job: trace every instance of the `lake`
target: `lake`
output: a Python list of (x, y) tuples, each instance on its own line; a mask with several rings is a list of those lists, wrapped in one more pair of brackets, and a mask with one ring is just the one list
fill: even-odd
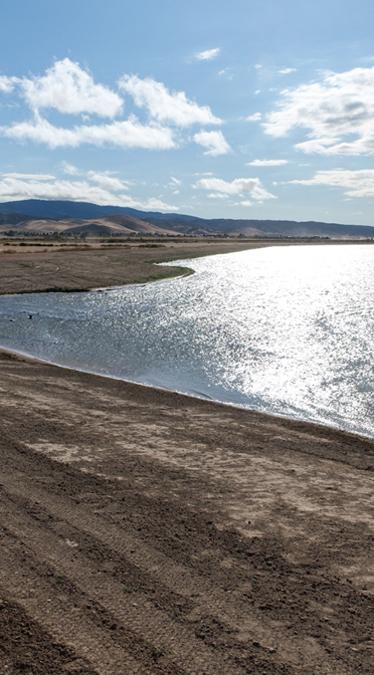
[(273, 247), (177, 262), (196, 271), (191, 276), (143, 285), (136, 285), (98, 292), (76, 293), (44, 293), (0, 297), (0, 345), (61, 365), (208, 398), (278, 415), (319, 422), (374, 437), (374, 247), (366, 245), (326, 245)]

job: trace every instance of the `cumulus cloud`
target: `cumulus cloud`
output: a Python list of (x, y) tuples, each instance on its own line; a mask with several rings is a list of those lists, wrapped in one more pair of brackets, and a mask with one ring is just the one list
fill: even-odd
[(135, 75), (125, 75), (120, 79), (119, 84), (120, 89), (130, 95), (133, 99), (136, 106), (140, 108), (146, 108), (152, 119), (162, 123), (171, 123), (181, 127), (187, 127), (196, 124), (220, 124), (221, 120), (214, 116), (209, 106), (201, 106), (195, 102), (188, 99), (185, 93), (181, 91), (177, 92), (172, 92), (168, 90), (164, 84), (149, 78), (142, 79)]
[(54, 63), (52, 67), (48, 69), (44, 75), (20, 79), (23, 96), (32, 110), (53, 109), (65, 114), (75, 114), (86, 113), (113, 118), (122, 112), (123, 100), (118, 94), (102, 84), (95, 83), (91, 75), (77, 63), (66, 58)]
[[(150, 78), (141, 78), (135, 75), (124, 75), (118, 83), (119, 93), (104, 85), (96, 82), (91, 74), (77, 63), (66, 58), (56, 62), (41, 75), (25, 77), (0, 76), (0, 92), (8, 93), (14, 90), (17, 96), (25, 103), (32, 114), (29, 119), (0, 127), (0, 136), (21, 141), (32, 141), (44, 144), (50, 148), (67, 147), (78, 147), (83, 144), (118, 147), (123, 149), (132, 148), (165, 150), (179, 147), (179, 141), (193, 140), (184, 138), (180, 129), (199, 124), (204, 127), (221, 124), (222, 120), (215, 116), (210, 107), (189, 99), (184, 91), (171, 91), (162, 83)], [(227, 152), (229, 148), (222, 134), (213, 134), (203, 128), (196, 141), (206, 148), (206, 154), (217, 155)], [(123, 118), (113, 119), (123, 112), (124, 95), (130, 96), (137, 107), (145, 110), (149, 121), (143, 122), (134, 115)], [(54, 110), (64, 115), (79, 115), (81, 119), (55, 125), (48, 118), (47, 110)], [(92, 116), (111, 118), (100, 122)], [(65, 173), (75, 175), (67, 169)]]
[(283, 75), (288, 75), (297, 72), (297, 69), (292, 67), (286, 67), (288, 68), (284, 68), (277, 70), (278, 74)]
[(221, 131), (202, 131), (197, 133), (193, 137), (194, 141), (198, 144), (205, 148), (204, 154), (215, 157), (229, 153), (231, 149), (224, 136)]
[(248, 166), (265, 167), (281, 166), (284, 165), (288, 164), (288, 160), (282, 159), (256, 159), (247, 163)]
[(374, 197), (374, 169), (356, 170), (337, 169), (333, 170), (318, 171), (311, 179), (300, 179), (289, 181), (290, 183), (311, 186), (324, 186), (342, 188), (346, 196), (354, 198)]
[(66, 147), (76, 147), (87, 143), (99, 146), (106, 145), (123, 148), (137, 148), (157, 150), (171, 149), (176, 147), (172, 132), (169, 128), (142, 124), (134, 117), (126, 120), (97, 125), (78, 125), (70, 128), (53, 126), (47, 119), (37, 117), (34, 121), (17, 123), (7, 127), (0, 127), (0, 135), (21, 141), (29, 140), (45, 144), (51, 148)]
[(116, 184), (98, 185), (98, 178), (109, 174), (99, 174), (93, 171), (88, 171), (84, 178), (65, 180), (52, 175), (20, 173), (6, 173), (0, 174), (0, 201), (12, 201), (33, 198), (40, 199), (83, 201), (93, 202), (97, 204), (107, 204), (149, 210), (174, 211), (179, 210), (177, 206), (168, 204), (158, 197), (153, 197), (142, 200), (121, 192), (123, 185), (127, 186), (125, 181)]
[(266, 190), (259, 178), (238, 178), (228, 181), (216, 177), (200, 179), (196, 184), (196, 187), (201, 189), (208, 190), (210, 193), (215, 192), (227, 195), (248, 196), (252, 199), (259, 202), (277, 197)]
[(263, 123), (265, 132), (274, 137), (283, 137), (296, 128), (304, 129), (307, 133), (307, 140), (298, 143), (295, 147), (306, 153), (314, 153), (326, 155), (374, 155), (374, 67), (369, 68), (357, 68), (339, 73), (329, 72), (324, 74), (320, 80), (282, 91), (277, 109), (269, 113)]
[(220, 53), (220, 48), (214, 48), (210, 49), (198, 52), (194, 55), (195, 59), (201, 61), (210, 61), (215, 59)]

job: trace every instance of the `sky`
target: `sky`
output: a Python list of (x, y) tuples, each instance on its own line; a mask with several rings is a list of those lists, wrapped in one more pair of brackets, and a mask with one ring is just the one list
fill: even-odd
[(75, 200), (221, 218), (316, 220), (374, 225), (374, 47), (373, 39), (374, 5), (371, 0), (203, 0), (140, 0), (136, 2), (125, 0), (2, 0), (0, 39), (0, 202), (30, 198)]

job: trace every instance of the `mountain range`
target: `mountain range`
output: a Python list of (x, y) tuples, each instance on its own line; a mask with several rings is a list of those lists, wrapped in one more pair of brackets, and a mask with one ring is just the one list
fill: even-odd
[(71, 235), (88, 235), (105, 236), (137, 234), (180, 235), (216, 235), (266, 237), (321, 237), (344, 238), (374, 238), (374, 227), (369, 226), (307, 221), (236, 219), (206, 219), (184, 214), (140, 211), (132, 208), (71, 201), (37, 200), (33, 199), (0, 203), (0, 232), (51, 233), (63, 233)]

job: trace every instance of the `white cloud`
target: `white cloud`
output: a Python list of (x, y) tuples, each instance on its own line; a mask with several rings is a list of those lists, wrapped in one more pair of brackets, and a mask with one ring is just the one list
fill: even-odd
[(259, 178), (237, 178), (231, 181), (227, 181), (223, 179), (213, 177), (201, 179), (196, 183), (196, 187), (206, 190), (228, 195), (238, 195), (249, 196), (254, 200), (260, 202), (264, 201), (264, 200), (276, 198), (275, 196), (266, 190)]
[(3, 178), (9, 180), (16, 180), (20, 179), (30, 181), (36, 180), (41, 181), (49, 181), (54, 180), (54, 176), (50, 174), (36, 174), (32, 173), (14, 172), (8, 172), (0, 174)]
[(17, 78), (4, 76), (0, 76), (0, 92), (3, 93), (10, 93), (14, 88), (17, 81)]
[(47, 108), (58, 110), (60, 113), (71, 114), (87, 113), (112, 118), (120, 114), (122, 109), (123, 103), (122, 99), (118, 94), (107, 87), (100, 84), (96, 84), (90, 74), (68, 58), (55, 62), (53, 66), (46, 71), (45, 75), (31, 78), (22, 78), (21, 85), (23, 95), (31, 109), (38, 111)]
[(280, 166), (288, 164), (288, 160), (282, 159), (256, 159), (247, 163), (248, 166), (263, 167), (267, 167)]
[(71, 176), (77, 175), (80, 173), (79, 169), (74, 165), (65, 161), (61, 162), (62, 171), (68, 175), (73, 175)]
[(283, 75), (288, 75), (297, 72), (297, 70), (296, 68), (288, 67), (287, 68), (283, 68), (278, 70), (278, 74)]
[(165, 203), (161, 198), (149, 198), (142, 200), (120, 192), (119, 185), (113, 185), (112, 190), (99, 186), (96, 179), (99, 174), (92, 172), (87, 172), (87, 179), (67, 180), (58, 178), (51, 175), (19, 173), (15, 174), (0, 174), (0, 201), (11, 201), (34, 198), (39, 199), (86, 201), (101, 204), (115, 205), (147, 210), (176, 211), (179, 207)]
[(195, 59), (201, 61), (207, 61), (214, 60), (220, 53), (220, 48), (213, 48), (211, 49), (206, 50), (199, 52), (197, 52), (194, 56)]
[(115, 191), (128, 190), (129, 186), (128, 182), (121, 179), (114, 175), (110, 172), (99, 172), (91, 170), (87, 172), (87, 177), (89, 181), (94, 183), (98, 185), (103, 188)]
[(259, 63), (256, 63), (254, 66), (255, 69), (258, 70), (262, 69), (263, 67), (263, 65)]
[(224, 193), (216, 192), (211, 192), (213, 193), (210, 193), (206, 196), (210, 199), (221, 200), (229, 199), (229, 195)]
[(243, 200), (239, 202), (240, 207), (241, 206), (248, 207), (252, 206), (252, 202), (249, 200)]
[(165, 85), (150, 78), (142, 79), (135, 75), (125, 75), (120, 79), (119, 84), (120, 89), (130, 95), (133, 99), (136, 106), (147, 109), (151, 117), (159, 122), (163, 123), (168, 122), (181, 127), (185, 127), (197, 124), (220, 124), (221, 120), (214, 116), (209, 106), (200, 106), (196, 102), (189, 100), (184, 92), (172, 92), (167, 89)]
[(244, 121), (253, 122), (260, 121), (262, 118), (262, 113), (260, 112), (256, 112), (244, 118), (246, 120)]
[(83, 144), (87, 143), (99, 146), (108, 145), (123, 148), (136, 148), (160, 150), (175, 148), (176, 144), (173, 137), (172, 131), (168, 128), (150, 125), (143, 125), (135, 118), (98, 125), (79, 125), (71, 128), (61, 127), (56, 127), (43, 118), (38, 117), (32, 122), (26, 122), (16, 123), (8, 127), (0, 127), (0, 135), (20, 141), (29, 140), (45, 144), (51, 148), (64, 147), (77, 147)]
[(260, 91), (262, 90), (258, 89), (254, 91), (254, 95), (257, 96), (262, 92)]
[(374, 155), (374, 67), (369, 68), (357, 68), (339, 73), (329, 72), (324, 74), (320, 80), (282, 91), (277, 110), (268, 113), (263, 124), (265, 132), (274, 137), (283, 137), (296, 128), (305, 129), (307, 133), (307, 140), (298, 143), (295, 147), (306, 153), (314, 153), (326, 155)]
[(374, 169), (362, 170), (356, 170), (337, 169), (333, 170), (318, 171), (311, 179), (300, 179), (289, 181), (290, 183), (311, 186), (323, 186), (343, 188), (345, 196), (355, 198), (374, 197)]
[(214, 156), (218, 156), (223, 155), (229, 153), (231, 149), (224, 136), (221, 131), (202, 131), (197, 133), (193, 137), (194, 141), (206, 149), (204, 153), (205, 155)]
[[(150, 121), (143, 123), (133, 114), (126, 119), (112, 119), (123, 112), (123, 98), (106, 86), (96, 83), (91, 74), (77, 63), (66, 58), (56, 62), (40, 76), (18, 77), (0, 76), (0, 92), (15, 91), (33, 113), (31, 117), (22, 122), (16, 121), (0, 127), (0, 136), (21, 141), (31, 141), (44, 144), (50, 148), (68, 147), (75, 148), (85, 144), (100, 146), (110, 146), (124, 149), (132, 148), (166, 150), (179, 147), (180, 142), (193, 140), (205, 148), (205, 154), (216, 156), (226, 153), (231, 149), (221, 132), (210, 132), (203, 129), (192, 138), (185, 138), (175, 127), (185, 128), (194, 125), (219, 125), (223, 121), (214, 115), (210, 107), (189, 99), (184, 91), (171, 91), (162, 83), (149, 78), (142, 79), (135, 75), (123, 75), (118, 84), (120, 89), (132, 97), (136, 106), (147, 109)], [(80, 114), (80, 120), (57, 125), (51, 122), (46, 112), (50, 108), (62, 114)], [(73, 166), (65, 162), (64, 171), (69, 176), (77, 175)], [(92, 115), (112, 118), (104, 123), (92, 119)]]
[(89, 201), (101, 204), (109, 204), (111, 203), (120, 205), (122, 202), (120, 196), (114, 195), (84, 180), (60, 180), (53, 176), (49, 177), (48, 181), (42, 176), (34, 175), (31, 179), (28, 174), (18, 174), (17, 178), (4, 174), (0, 174), (0, 200), (13, 200), (33, 198), (42, 199), (61, 199)]

